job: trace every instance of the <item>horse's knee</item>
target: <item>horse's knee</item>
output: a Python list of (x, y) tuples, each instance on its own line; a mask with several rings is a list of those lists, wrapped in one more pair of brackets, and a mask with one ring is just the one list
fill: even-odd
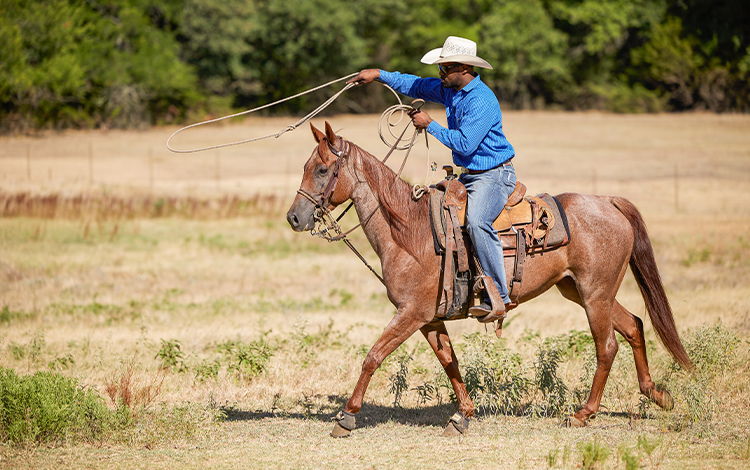
[(367, 355), (363, 363), (362, 368), (363, 373), (370, 375), (372, 375), (382, 363), (382, 359), (379, 359), (374, 353), (370, 352)]
[(598, 358), (598, 365), (601, 367), (610, 367), (614, 360), (619, 350), (619, 346), (616, 340), (613, 336), (612, 338), (605, 343)]

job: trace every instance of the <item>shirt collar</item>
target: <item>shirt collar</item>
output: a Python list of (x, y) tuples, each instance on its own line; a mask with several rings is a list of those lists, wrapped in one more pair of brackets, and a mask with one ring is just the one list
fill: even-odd
[(466, 93), (468, 93), (479, 85), (480, 81), (481, 82), (479, 73), (477, 76), (472, 79), (472, 81), (459, 91), (462, 91)]

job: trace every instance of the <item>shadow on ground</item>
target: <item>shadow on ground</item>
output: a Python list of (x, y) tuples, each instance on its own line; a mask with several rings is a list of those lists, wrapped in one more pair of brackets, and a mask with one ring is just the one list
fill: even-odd
[[(364, 428), (373, 427), (388, 422), (394, 422), (405, 425), (418, 426), (435, 426), (442, 427), (446, 425), (449, 419), (457, 410), (457, 405), (448, 403), (445, 404), (415, 408), (404, 408), (389, 406), (365, 404), (356, 416), (357, 428)], [(280, 410), (245, 410), (235, 407), (222, 407), (228, 421), (249, 421), (280, 418), (287, 419), (330, 421), (345, 404), (349, 397), (330, 395), (328, 399), (330, 405), (310, 412), (288, 412)]]

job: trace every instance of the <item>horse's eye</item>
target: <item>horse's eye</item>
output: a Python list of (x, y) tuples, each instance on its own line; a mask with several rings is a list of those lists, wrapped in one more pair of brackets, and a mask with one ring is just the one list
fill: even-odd
[(324, 166), (322, 166), (318, 169), (318, 173), (321, 175), (323, 175), (327, 174), (328, 170), (328, 167)]

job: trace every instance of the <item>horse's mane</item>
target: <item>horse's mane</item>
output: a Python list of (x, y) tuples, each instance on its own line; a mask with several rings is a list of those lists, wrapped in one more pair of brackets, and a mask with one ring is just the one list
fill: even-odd
[(356, 155), (357, 159), (360, 163), (360, 168), (370, 186), (376, 193), (393, 238), (397, 244), (417, 259), (421, 259), (426, 249), (433, 245), (426, 242), (427, 237), (432, 237), (429, 216), (429, 198), (425, 196), (415, 201), (412, 196), (412, 188), (407, 182), (396, 176), (395, 172), (368, 152), (349, 141), (350, 149), (350, 156)]

